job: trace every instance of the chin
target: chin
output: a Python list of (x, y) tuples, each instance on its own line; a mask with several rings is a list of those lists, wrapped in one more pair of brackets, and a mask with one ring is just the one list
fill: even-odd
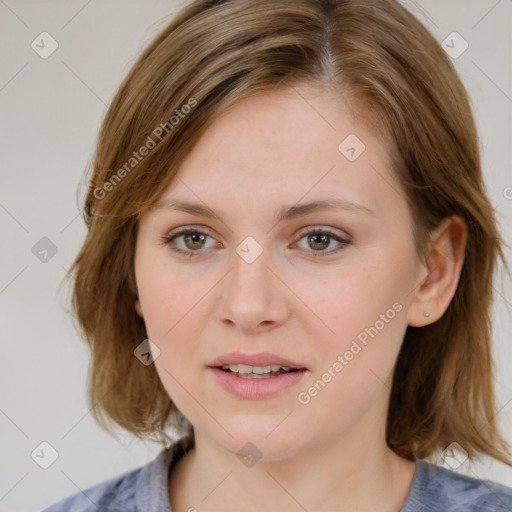
[(207, 436), (214, 440), (218, 445), (227, 451), (236, 455), (241, 459), (254, 460), (266, 460), (271, 461), (288, 459), (307, 447), (307, 432), (302, 432), (299, 425), (279, 425), (283, 418), (270, 417), (264, 422), (261, 418), (257, 421), (253, 418), (238, 418), (234, 421), (226, 421), (219, 418), (219, 421), (231, 435), (231, 436), (222, 428), (217, 425), (213, 431), (207, 431)]

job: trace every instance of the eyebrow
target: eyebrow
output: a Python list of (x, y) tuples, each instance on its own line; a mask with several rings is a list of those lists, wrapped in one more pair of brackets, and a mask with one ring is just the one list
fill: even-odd
[[(374, 211), (363, 205), (358, 203), (349, 202), (341, 199), (329, 199), (327, 200), (318, 200), (303, 204), (297, 204), (289, 206), (284, 206), (278, 209), (274, 214), (274, 220), (276, 223), (289, 220), (323, 210), (334, 210), (339, 209), (348, 211), (365, 213), (371, 215), (377, 215)], [(154, 205), (155, 209), (165, 208), (180, 211), (194, 215), (210, 218), (214, 218), (222, 222), (222, 220), (216, 212), (204, 204), (194, 203), (171, 198), (167, 198), (158, 202)]]

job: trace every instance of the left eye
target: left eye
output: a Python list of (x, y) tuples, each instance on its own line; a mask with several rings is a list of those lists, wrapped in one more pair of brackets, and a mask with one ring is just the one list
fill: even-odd
[[(306, 238), (309, 247), (315, 250), (313, 256), (324, 256), (336, 253), (344, 248), (344, 246), (349, 245), (349, 241), (330, 231), (318, 229), (314, 229), (302, 234), (300, 240)], [(339, 243), (335, 249), (328, 251), (323, 250), (330, 246), (332, 239)]]
[[(176, 252), (190, 257), (194, 256), (204, 248), (207, 238), (212, 238), (207, 234), (195, 228), (186, 228), (178, 232), (164, 236), (162, 240), (163, 243), (169, 245), (172, 250)], [(342, 250), (345, 246), (350, 244), (349, 241), (330, 231), (319, 229), (314, 229), (303, 233), (298, 240), (307, 239), (308, 246), (313, 250), (313, 256), (327, 256)], [(324, 250), (331, 245), (332, 239), (339, 243), (338, 247), (329, 251)], [(185, 247), (179, 247), (176, 241), (180, 239), (184, 242)], [(210, 247), (215, 246), (213, 243)]]

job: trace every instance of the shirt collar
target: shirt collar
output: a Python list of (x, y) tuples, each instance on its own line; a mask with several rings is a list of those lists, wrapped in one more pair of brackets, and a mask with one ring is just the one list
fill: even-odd
[(170, 473), (181, 458), (193, 445), (193, 439), (189, 436), (185, 436), (176, 441), (167, 448), (163, 448), (155, 459), (142, 468), (141, 472), (136, 485), (135, 502), (137, 511), (144, 512), (172, 512), (169, 500), (169, 489), (168, 485)]

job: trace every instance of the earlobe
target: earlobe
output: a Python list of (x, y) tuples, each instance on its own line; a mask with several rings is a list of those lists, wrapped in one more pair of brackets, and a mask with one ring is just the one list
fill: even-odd
[[(413, 301), (409, 310), (408, 325), (416, 327), (421, 327), (434, 322), (441, 318), (447, 309), (457, 289), (464, 260), (465, 247), (467, 238), (467, 225), (461, 217), (454, 215), (443, 220), (432, 237), (431, 248), (426, 263), (427, 275), (416, 289)], [(424, 315), (426, 311), (430, 315)]]
[(142, 308), (141, 307), (139, 299), (137, 299), (134, 301), (135, 309), (136, 311), (141, 318), (143, 318)]
[(421, 327), (429, 324), (437, 320), (437, 309), (432, 308), (431, 300), (428, 300), (428, 291), (432, 291), (436, 275), (432, 271), (428, 271), (427, 275), (417, 289), (417, 292), (408, 312), (408, 325), (415, 327)]

